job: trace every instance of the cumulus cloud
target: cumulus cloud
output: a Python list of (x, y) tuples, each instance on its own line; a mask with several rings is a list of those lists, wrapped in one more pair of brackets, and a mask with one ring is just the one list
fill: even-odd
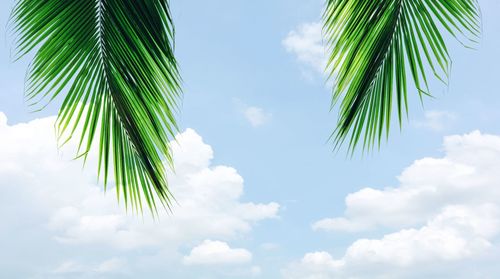
[(498, 207), (493, 205), (485, 205), (477, 208), (462, 206), (450, 206), (446, 208), (439, 214), (433, 218), (424, 226), (418, 229), (406, 229), (386, 235), (381, 239), (364, 239), (354, 242), (348, 249), (344, 259), (347, 263), (368, 264), (384, 264), (405, 267), (421, 263), (431, 263), (435, 261), (447, 261), (464, 259), (482, 252), (492, 246), (490, 239), (498, 233), (499, 227), (499, 216)]
[(344, 264), (344, 262), (340, 260), (334, 260), (330, 254), (326, 252), (315, 252), (311, 253), (307, 253), (300, 261), (290, 264), (287, 268), (283, 270), (283, 277), (290, 279), (325, 279), (334, 278), (336, 272), (341, 269)]
[[(129, 251), (143, 251), (143, 255), (152, 256), (165, 253), (175, 261), (182, 261), (177, 248), (211, 238), (229, 240), (249, 233), (256, 222), (277, 217), (279, 205), (274, 203), (241, 202), (244, 180), (233, 167), (212, 164), (213, 151), (194, 130), (189, 129), (177, 136), (176, 141), (171, 143), (174, 156), (176, 173), (169, 175), (170, 188), (177, 200), (171, 215), (163, 212), (158, 220), (151, 220), (147, 214), (143, 217), (136, 217), (119, 206), (112, 188), (105, 194), (102, 187), (97, 182), (94, 161), (92, 157), (83, 171), (81, 161), (72, 161), (71, 145), (58, 152), (53, 131), (54, 117), (46, 118), (15, 125), (7, 125), (6, 116), (0, 113), (0, 197), (0, 210), (3, 222), (0, 223), (0, 246), (4, 247), (0, 252), (0, 258), (6, 258), (19, 248), (9, 242), (12, 235), (18, 235), (17, 241), (35, 241), (28, 235), (37, 235), (40, 239), (33, 243), (45, 251), (54, 252), (54, 261), (60, 259), (55, 251), (68, 249), (83, 253), (88, 249), (105, 248), (106, 254), (117, 255)], [(34, 262), (24, 264), (26, 271), (53, 270), (45, 260), (43, 268)], [(74, 269), (87, 264), (74, 263), (59, 267), (59, 271)], [(109, 262), (94, 269), (105, 270), (113, 267), (115, 263)], [(0, 264), (0, 274), (7, 275), (9, 268)], [(27, 277), (38, 275), (27, 273)]]
[[(444, 143), (445, 156), (441, 158), (426, 158), (416, 161), (399, 176), (400, 187), (389, 187), (381, 190), (370, 188), (363, 189), (346, 197), (346, 216), (320, 220), (313, 225), (313, 229), (335, 232), (344, 231), (351, 232), (377, 229), (394, 230), (380, 238), (370, 239), (359, 239), (349, 246), (342, 257), (335, 259), (329, 253), (323, 252), (306, 254), (303, 259), (292, 264), (283, 271), (287, 278), (407, 278), (416, 274), (415, 270), (425, 270), (431, 267), (441, 270), (442, 278), (456, 278), (457, 274), (443, 267), (453, 263), (478, 259), (493, 250), (500, 231), (500, 145), (500, 137), (473, 132), (462, 136), (450, 136), (445, 138)], [(313, 261), (309, 259), (322, 259)]]
[[(204, 237), (223, 237), (230, 238), (240, 233), (245, 233), (250, 231), (252, 223), (264, 219), (276, 217), (279, 205), (275, 203), (266, 204), (242, 203), (238, 201), (243, 193), (243, 179), (234, 168), (223, 166), (210, 166), (210, 162), (213, 156), (213, 152), (209, 145), (204, 144), (201, 137), (193, 130), (189, 129), (177, 137), (177, 143), (172, 143), (173, 147), (174, 159), (176, 163), (176, 173), (170, 175), (170, 181), (171, 189), (179, 205), (171, 216), (165, 214), (158, 223), (152, 221), (140, 222), (118, 210), (112, 210), (108, 207), (116, 202), (114, 195), (104, 196), (98, 191), (89, 196), (78, 205), (68, 205), (57, 209), (52, 215), (49, 224), (58, 233), (57, 240), (64, 243), (74, 244), (85, 243), (95, 243), (108, 244), (120, 249), (132, 249), (148, 246), (156, 246), (166, 242), (175, 242), (180, 243)], [(97, 212), (96, 208), (102, 208)]]
[(317, 73), (324, 74), (327, 62), (326, 49), (322, 37), (322, 24), (319, 22), (313, 22), (311, 23), (306, 23), (299, 26), (296, 30), (292, 30), (282, 42), (283, 45), (287, 51), (295, 56), (299, 62), (308, 68), (313, 70)]
[(346, 196), (346, 209), (345, 216), (320, 220), (313, 225), (316, 230), (339, 231), (360, 231), (381, 226), (392, 228), (400, 228), (423, 224), (451, 204), (462, 204), (470, 206), (475, 206), (490, 202), (495, 204), (500, 196), (500, 174), (496, 171), (500, 166), (500, 137), (475, 132), (462, 136), (450, 136), (445, 138), (444, 145), (445, 156), (441, 158), (425, 158), (416, 161), (401, 174), (398, 178), (400, 186), (382, 189), (366, 188)]
[(183, 260), (184, 264), (189, 265), (225, 265), (242, 264), (250, 262), (252, 259), (252, 254), (248, 250), (242, 249), (234, 249), (230, 247), (227, 243), (219, 241), (205, 240), (204, 242), (197, 246), (192, 249), (189, 255), (185, 256)]

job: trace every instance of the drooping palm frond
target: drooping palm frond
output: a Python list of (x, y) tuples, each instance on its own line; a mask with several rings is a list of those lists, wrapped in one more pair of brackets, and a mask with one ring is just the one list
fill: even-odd
[(30, 51), (36, 51), (28, 76), (26, 98), (36, 104), (45, 99), (50, 101), (59, 95), (65, 94), (59, 113), (56, 126), (60, 140), (65, 141), (77, 133), (79, 138), (79, 157), (85, 157), (94, 145), (98, 149), (99, 163), (98, 172), (102, 174), (106, 186), (110, 173), (114, 172), (117, 193), (120, 200), (136, 209), (142, 210), (142, 201), (146, 201), (150, 209), (156, 210), (158, 199), (163, 206), (170, 207), (172, 198), (168, 188), (164, 159), (171, 164), (172, 159), (168, 143), (177, 130), (175, 119), (176, 102), (180, 95), (180, 79), (173, 51), (174, 32), (170, 13), (168, 0), (136, 0), (132, 1), (114, 0), (19, 0), (12, 13), (17, 35), (18, 56), (22, 57)]
[(332, 136), (337, 148), (348, 139), (351, 152), (362, 140), (364, 148), (370, 148), (376, 143), (380, 144), (382, 136), (389, 133), (389, 129), (393, 107), (396, 108), (400, 126), (404, 115), (408, 111), (407, 96), (409, 76), (421, 96), (429, 94), (427, 73), (432, 72), (439, 80), (446, 81), (450, 65), (450, 58), (442, 32), (447, 32), (461, 41), (475, 42), (480, 33), (480, 18), (478, 5), (475, 0), (328, 0), (324, 16), (324, 32), (331, 53), (328, 66), (330, 77), (335, 76), (335, 87), (333, 91), (333, 106), (340, 101), (338, 125)]

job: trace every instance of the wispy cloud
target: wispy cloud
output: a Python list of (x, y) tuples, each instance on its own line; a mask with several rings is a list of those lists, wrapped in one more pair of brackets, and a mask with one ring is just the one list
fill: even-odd
[(322, 24), (318, 22), (314, 22), (310, 23), (306, 23), (299, 26), (296, 30), (292, 30), (282, 42), (287, 51), (295, 56), (300, 63), (306, 68), (302, 69), (307, 72), (311, 70), (322, 75), (325, 73), (325, 69), (327, 62), (326, 49), (323, 43), (322, 34)]
[(262, 108), (253, 106), (249, 106), (249, 107), (244, 108), (243, 113), (247, 121), (254, 127), (259, 127), (264, 125), (270, 121), (272, 117), (271, 113), (267, 112)]
[(265, 125), (269, 123), (273, 118), (273, 114), (267, 110), (259, 106), (249, 105), (243, 101), (239, 99), (235, 98), (233, 102), (237, 110), (252, 127), (257, 128)]
[(424, 115), (424, 120), (416, 121), (415, 125), (418, 127), (428, 129), (437, 132), (445, 131), (448, 128), (458, 119), (457, 115), (451, 112), (445, 111), (440, 111), (435, 110), (431, 111), (426, 111)]

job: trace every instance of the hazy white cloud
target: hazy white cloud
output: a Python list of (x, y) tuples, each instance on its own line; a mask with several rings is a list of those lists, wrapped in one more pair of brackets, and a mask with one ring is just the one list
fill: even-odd
[(264, 125), (270, 121), (272, 117), (271, 113), (267, 112), (262, 108), (251, 106), (244, 108), (243, 113), (248, 122), (254, 127), (258, 127)]
[(255, 277), (258, 276), (260, 276), (262, 272), (262, 268), (259, 266), (252, 266), (250, 269), (250, 274)]
[(313, 229), (318, 231), (322, 230), (327, 231), (337, 231), (352, 232), (356, 232), (364, 230), (370, 227), (369, 225), (360, 221), (354, 220), (350, 220), (346, 218), (326, 218), (315, 222), (312, 226)]
[(80, 264), (80, 263), (72, 261), (65, 261), (55, 269), (54, 268), (53, 273), (58, 274), (77, 273), (79, 273), (87, 271), (87, 269)]
[(243, 264), (251, 262), (252, 258), (252, 254), (247, 250), (239, 248), (235, 249), (231, 248), (226, 242), (206, 240), (204, 242), (197, 246), (192, 249), (189, 255), (185, 256), (183, 259), (184, 264), (189, 265), (226, 265)]
[(455, 120), (457, 119), (457, 115), (451, 112), (445, 111), (426, 111), (424, 115), (424, 120), (416, 121), (416, 126), (422, 128), (429, 129), (438, 132), (443, 131), (447, 128), (452, 125)]
[(116, 259), (118, 258), (112, 258), (114, 259), (107, 260), (98, 265), (95, 270), (98, 272), (104, 273), (120, 271), (121, 270), (125, 267), (126, 263), (124, 260)]
[(117, 273), (121, 273), (125, 267), (126, 262), (117, 258), (106, 260), (96, 265), (85, 265), (76, 261), (65, 261), (55, 268), (52, 272), (53, 274), (57, 274), (65, 276), (68, 276), (68, 274), (102, 274)]
[[(177, 253), (179, 246), (188, 246), (205, 239), (219, 239), (227, 241), (250, 232), (255, 222), (276, 217), (280, 206), (276, 203), (241, 202), (244, 180), (233, 167), (212, 164), (213, 151), (194, 130), (189, 129), (177, 136), (177, 141), (171, 143), (177, 172), (169, 175), (170, 188), (178, 202), (174, 205), (173, 214), (162, 213), (159, 220), (153, 221), (147, 214), (142, 218), (126, 212), (118, 205), (113, 187), (104, 193), (102, 187), (97, 184), (95, 158), (91, 158), (83, 171), (81, 161), (72, 161), (71, 146), (57, 152), (53, 129), (54, 117), (46, 118), (15, 125), (7, 125), (5, 114), (0, 113), (0, 198), (0, 209), (2, 220), (0, 227), (0, 257), (8, 259), (14, 248), (19, 253), (23, 253), (22, 247), (30, 247), (31, 235), (42, 237), (32, 244), (40, 247), (34, 251), (55, 251), (68, 248), (81, 254), (83, 263), (69, 262), (56, 269), (60, 272), (90, 267), (85, 261), (85, 252), (99, 247), (105, 249), (108, 259), (140, 248), (143, 256), (152, 257), (159, 255), (169, 258), (171, 262), (182, 261), (182, 256)], [(55, 270), (48, 265), (46, 260), (43, 266), (37, 266), (38, 262), (25, 262), (25, 271)], [(92, 270), (111, 270), (117, 262), (104, 262), (106, 258), (101, 258), (104, 263), (99, 266), (93, 265)], [(25, 242), (21, 248), (10, 245), (11, 241)], [(54, 252), (54, 261), (62, 261), (61, 256)], [(8, 235), (19, 235), (16, 239), (10, 241)]]
[(279, 244), (275, 243), (268, 242), (266, 243), (262, 243), (260, 246), (260, 248), (266, 251), (271, 251), (279, 249)]
[(346, 197), (346, 216), (320, 220), (313, 225), (314, 230), (337, 231), (360, 231), (379, 228), (395, 230), (380, 238), (370, 239), (359, 239), (349, 246), (343, 256), (336, 259), (328, 252), (309, 253), (301, 260), (290, 264), (283, 272), (286, 278), (409, 278), (430, 269), (439, 270), (442, 278), (457, 278), (457, 273), (448, 265), (459, 262), (470, 262), (485, 256), (494, 249), (500, 230), (500, 140), (500, 136), (486, 135), (479, 132), (475, 132), (461, 136), (450, 136), (445, 138), (444, 143), (445, 156), (441, 158), (426, 158), (418, 160), (405, 170), (399, 177), (400, 187), (379, 190), (368, 187)]
[(322, 24), (319, 22), (314, 22), (312, 23), (306, 23), (301, 25), (295, 30), (291, 31), (283, 41), (283, 45), (287, 51), (295, 56), (299, 62), (308, 68), (313, 70), (317, 73), (324, 74), (327, 62), (326, 49), (322, 37)]

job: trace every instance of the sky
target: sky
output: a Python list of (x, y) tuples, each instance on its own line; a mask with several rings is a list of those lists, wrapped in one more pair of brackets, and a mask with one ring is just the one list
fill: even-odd
[(449, 46), (453, 61), (449, 86), (433, 85), (433, 98), (426, 98), (423, 107), (412, 90), (409, 118), (400, 132), (395, 126), (388, 141), (372, 153), (346, 156), (345, 151), (335, 152), (327, 139), (335, 127), (337, 113), (330, 110), (331, 86), (323, 71), (325, 55), (319, 22), (324, 0), (235, 1), (231, 0), (199, 1), (171, 1), (177, 34), (176, 51), (183, 79), (184, 96), (178, 117), (181, 131), (172, 146), (177, 173), (169, 175), (171, 188), (178, 202), (172, 214), (163, 213), (157, 221), (128, 212), (116, 200), (114, 192), (104, 192), (96, 176), (95, 158), (91, 157), (84, 169), (80, 161), (73, 161), (72, 144), (62, 149), (57, 148), (53, 126), (60, 99), (41, 112), (32, 112), (23, 99), (24, 81), (30, 57), (13, 62), (13, 45), (7, 22), (14, 0), (0, 2), (1, 41), (0, 53), (0, 278), (153, 278), (256, 278), (313, 279), (336, 278), (495, 278), (500, 271), (500, 149), (500, 96), (497, 85), (500, 74), (500, 1), (482, 0), (483, 36), (475, 50), (466, 49), (450, 39)]

